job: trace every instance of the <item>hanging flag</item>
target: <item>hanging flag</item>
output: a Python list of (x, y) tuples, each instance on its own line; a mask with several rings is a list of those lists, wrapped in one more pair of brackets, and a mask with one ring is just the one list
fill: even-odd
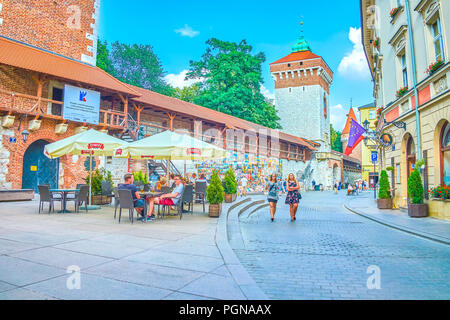
[(364, 138), (363, 134), (366, 132), (364, 128), (356, 121), (352, 119), (351, 120), (351, 124), (349, 138), (346, 150), (345, 151), (345, 155), (349, 156), (357, 146), (361, 143)]

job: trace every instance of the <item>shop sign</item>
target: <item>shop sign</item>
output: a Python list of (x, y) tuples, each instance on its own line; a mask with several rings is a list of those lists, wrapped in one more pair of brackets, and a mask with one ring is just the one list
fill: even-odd
[(100, 92), (98, 92), (68, 85), (65, 85), (64, 92), (63, 119), (68, 120), (84, 123), (88, 123), (97, 125), (99, 124), (100, 108)]
[(385, 133), (380, 136), (380, 143), (384, 148), (392, 146), (394, 140), (393, 139), (392, 135), (388, 133)]

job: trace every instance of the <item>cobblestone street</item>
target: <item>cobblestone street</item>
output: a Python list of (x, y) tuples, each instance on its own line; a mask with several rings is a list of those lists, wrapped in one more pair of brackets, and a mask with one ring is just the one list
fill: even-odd
[[(260, 210), (248, 217), (248, 213), (241, 214), (240, 221), (241, 243), (231, 242), (233, 249), (244, 266), (269, 298), (274, 299), (450, 299), (450, 248), (446, 245), (421, 238), (401, 231), (395, 230), (351, 213), (342, 207), (346, 197), (343, 193), (336, 195), (330, 192), (320, 193), (304, 193), (295, 223), (290, 222), (288, 206), (284, 204), (284, 196), (281, 197), (275, 223), (271, 222), (268, 208)], [(367, 273), (369, 266), (378, 266), (381, 271), (381, 288), (369, 290), (367, 286), (367, 279), (374, 273)], [(358, 197), (370, 197), (369, 192)]]

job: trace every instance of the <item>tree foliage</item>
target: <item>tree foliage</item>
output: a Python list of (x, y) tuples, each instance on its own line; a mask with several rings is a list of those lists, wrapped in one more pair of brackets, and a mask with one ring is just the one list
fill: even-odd
[(224, 190), (226, 194), (236, 194), (237, 192), (237, 183), (235, 173), (233, 169), (231, 167), (226, 173), (224, 179), (225, 184), (224, 185)]
[(190, 71), (187, 75), (187, 79), (200, 79), (204, 80), (199, 84), (201, 91), (192, 101), (202, 106), (222, 112), (271, 128), (281, 128), (278, 122), (279, 118), (273, 105), (267, 102), (261, 92), (261, 86), (263, 82), (262, 73), (262, 64), (266, 59), (264, 53), (252, 54), (252, 47), (244, 40), (238, 43), (223, 41), (213, 38), (206, 41), (207, 47), (201, 61), (190, 61)]
[(187, 102), (194, 103), (195, 98), (199, 96), (201, 92), (201, 90), (200, 85), (196, 84), (180, 89), (181, 88), (175, 88), (173, 93), (172, 95), (173, 97)]
[(408, 180), (408, 193), (410, 200), (411, 204), (423, 204), (424, 194), (424, 189), (420, 173), (418, 169), (416, 168), (411, 174)]
[(210, 204), (219, 204), (223, 202), (224, 200), (224, 189), (222, 185), (222, 183), (218, 175), (217, 169), (216, 171), (215, 169), (211, 177), (211, 182), (210, 184), (207, 188), (206, 193), (207, 199)]
[(108, 49), (107, 41), (103, 42), (99, 41), (97, 56), (97, 66), (123, 82), (163, 94), (172, 95), (174, 89), (167, 84), (164, 79), (164, 72), (160, 61), (150, 45), (142, 45), (134, 44), (130, 45), (118, 42), (111, 43), (111, 49)]
[(331, 123), (330, 128), (330, 134), (331, 146), (332, 150), (343, 153), (343, 150), (341, 140), (341, 132), (339, 131), (334, 130), (334, 129)]
[(390, 186), (388, 175), (386, 171), (384, 170), (382, 170), (380, 175), (379, 188), (379, 193), (378, 198), (381, 199), (391, 199)]

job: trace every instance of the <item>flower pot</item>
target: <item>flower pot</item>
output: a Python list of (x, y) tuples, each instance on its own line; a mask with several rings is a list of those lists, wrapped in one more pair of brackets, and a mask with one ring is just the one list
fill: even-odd
[(232, 202), (234, 202), (237, 198), (237, 194), (236, 193), (232, 195)]
[(111, 198), (110, 198), (106, 196), (100, 195), (93, 195), (92, 198), (92, 203), (89, 204), (92, 205), (107, 205), (111, 203)]
[(40, 129), (42, 120), (31, 120), (28, 125), (28, 130), (31, 131), (36, 131)]
[(225, 202), (228, 203), (232, 203), (235, 199), (235, 194), (225, 194)]
[(82, 126), (75, 128), (75, 134), (78, 134), (84, 132), (88, 130), (88, 127), (86, 126)]
[(377, 201), (377, 205), (378, 209), (392, 209), (393, 205), (393, 200), (391, 199), (378, 199)]
[(429, 216), (428, 205), (426, 204), (413, 204), (409, 203), (408, 206), (408, 213), (410, 217), (415, 218), (422, 218), (427, 217)]
[(222, 209), (222, 204), (209, 204), (209, 217), (218, 218), (220, 216)]

